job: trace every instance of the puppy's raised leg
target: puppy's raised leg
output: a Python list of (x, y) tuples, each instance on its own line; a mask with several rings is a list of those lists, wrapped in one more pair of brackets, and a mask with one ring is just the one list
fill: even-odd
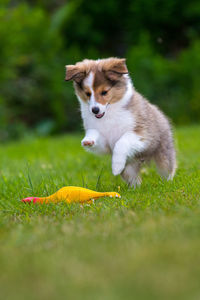
[(136, 186), (141, 184), (141, 179), (139, 175), (140, 168), (141, 166), (141, 162), (139, 161), (133, 161), (135, 162), (131, 162), (126, 165), (122, 173), (121, 174), (122, 179), (130, 186), (132, 187), (132, 186), (136, 187)]
[(88, 151), (98, 154), (104, 154), (109, 152), (109, 149), (107, 145), (104, 137), (95, 129), (90, 129), (86, 131), (86, 135), (81, 142), (82, 146)]
[(124, 169), (128, 158), (132, 158), (137, 153), (139, 153), (145, 149), (145, 142), (140, 139), (142, 138), (133, 132), (128, 132), (123, 135), (122, 136), (116, 143), (113, 150), (112, 163), (112, 169), (113, 175), (117, 175), (121, 173)]

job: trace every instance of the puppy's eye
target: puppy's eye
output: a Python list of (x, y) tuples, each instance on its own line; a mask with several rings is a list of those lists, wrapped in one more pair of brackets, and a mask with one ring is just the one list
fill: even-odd
[(103, 96), (107, 94), (107, 91), (102, 91), (101, 94)]
[(91, 95), (91, 93), (90, 92), (86, 92), (87, 97), (90, 97)]

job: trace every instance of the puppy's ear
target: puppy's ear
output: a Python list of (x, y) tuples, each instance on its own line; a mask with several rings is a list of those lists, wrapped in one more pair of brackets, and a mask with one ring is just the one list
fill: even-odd
[(67, 65), (66, 68), (66, 75), (65, 80), (67, 81), (72, 80), (79, 84), (81, 83), (86, 76), (86, 72), (79, 67), (75, 65)]
[(124, 74), (128, 74), (128, 70), (126, 64), (126, 59), (122, 58), (124, 59), (115, 58), (111, 58), (105, 62), (103, 67), (103, 71), (104, 69), (106, 75), (110, 80), (114, 81), (119, 80), (120, 77)]

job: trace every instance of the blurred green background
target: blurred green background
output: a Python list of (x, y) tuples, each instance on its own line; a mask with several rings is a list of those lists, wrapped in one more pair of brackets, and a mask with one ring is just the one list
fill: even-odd
[(77, 101), (71, 84), (64, 81), (65, 65), (74, 63), (85, 58), (101, 58), (111, 56), (126, 57), (129, 70), (136, 88), (154, 103), (159, 105), (176, 124), (196, 123), (200, 121), (200, 0), (186, 0), (126, 0), (103, 0), (99, 1), (89, 0), (85, 1), (81, 0), (59, 0), (17, 1), (1, 0), (0, 11), (0, 140), (4, 141), (29, 135), (45, 135), (77, 130), (81, 130), (81, 124)]

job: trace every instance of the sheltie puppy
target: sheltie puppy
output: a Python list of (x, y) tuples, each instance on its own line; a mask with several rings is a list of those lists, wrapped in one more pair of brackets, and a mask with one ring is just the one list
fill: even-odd
[(86, 134), (81, 143), (84, 148), (94, 153), (102, 154), (109, 153), (112, 155), (112, 169), (113, 175), (120, 175), (131, 187), (141, 183), (139, 174), (141, 166), (143, 162), (148, 162), (153, 159), (162, 175), (169, 179), (173, 178), (176, 168), (176, 155), (174, 147), (173, 137), (169, 121), (163, 113), (154, 105), (150, 103), (140, 94), (135, 90), (128, 72), (125, 59), (113, 58), (90, 60), (86, 59), (73, 65), (66, 65), (66, 81), (73, 80), (76, 95), (80, 103), (81, 113)]

